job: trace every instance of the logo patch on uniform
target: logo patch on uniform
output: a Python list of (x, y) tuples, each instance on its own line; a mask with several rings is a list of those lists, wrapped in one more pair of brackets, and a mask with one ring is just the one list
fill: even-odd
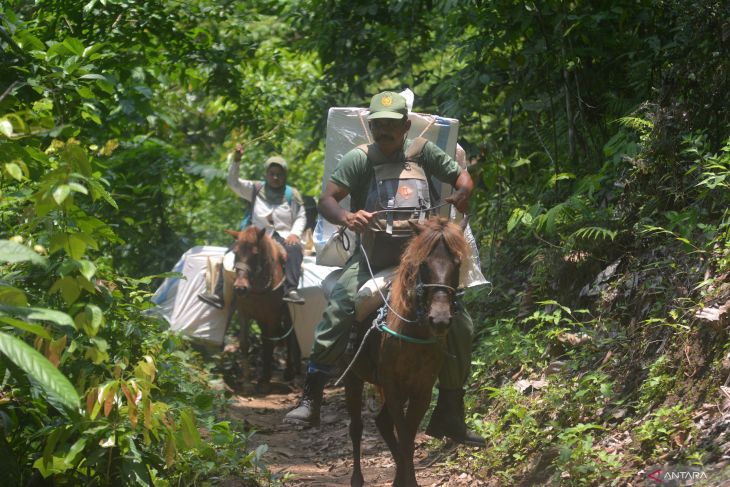
[(400, 186), (398, 189), (398, 193), (404, 198), (409, 198), (412, 193), (412, 189), (407, 186)]
[(389, 96), (383, 96), (381, 100), (381, 104), (386, 107), (391, 106), (392, 104), (392, 98)]

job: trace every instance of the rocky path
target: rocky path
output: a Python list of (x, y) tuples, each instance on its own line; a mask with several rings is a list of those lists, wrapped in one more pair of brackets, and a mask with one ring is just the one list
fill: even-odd
[[(264, 460), (272, 472), (285, 476), (285, 485), (293, 487), (316, 487), (349, 486), (352, 462), (351, 445), (348, 434), (348, 417), (344, 407), (344, 388), (328, 388), (325, 392), (325, 399), (322, 411), (322, 425), (318, 428), (305, 428), (282, 424), (282, 418), (297, 402), (301, 389), (274, 382), (273, 393), (265, 396), (249, 395), (237, 395), (230, 409), (231, 416), (246, 423), (257, 431), (252, 440), (252, 448), (262, 444), (269, 445)], [(456, 453), (457, 445), (433, 440), (419, 432), (416, 441), (416, 464), (418, 481), (421, 486), (479, 486), (484, 484), (455, 468), (449, 468), (445, 460)], [(366, 405), (364, 413), (363, 454), (363, 472), (367, 486), (390, 486), (395, 469), (392, 459), (374, 424), (375, 411), (378, 407), (375, 399), (371, 398)]]

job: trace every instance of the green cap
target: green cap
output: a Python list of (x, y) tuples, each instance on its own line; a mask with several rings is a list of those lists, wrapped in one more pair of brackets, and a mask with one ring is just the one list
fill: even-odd
[(265, 168), (267, 171), (269, 167), (273, 164), (275, 164), (281, 166), (285, 171), (288, 169), (286, 160), (283, 158), (279, 156), (271, 156), (266, 160), (265, 164)]
[(395, 92), (385, 91), (374, 95), (371, 101), (369, 109), (370, 113), (366, 119), (370, 120), (382, 118), (395, 119), (401, 119), (408, 116), (408, 110), (405, 98), (401, 95)]

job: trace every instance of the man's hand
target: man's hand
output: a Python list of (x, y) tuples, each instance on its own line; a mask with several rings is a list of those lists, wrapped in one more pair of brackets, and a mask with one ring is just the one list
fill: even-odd
[(454, 204), (455, 208), (462, 213), (466, 213), (468, 211), (469, 203), (469, 199), (474, 188), (474, 184), (467, 170), (462, 170), (455, 183), (454, 184), (454, 192), (447, 198), (443, 201)]
[(300, 243), (300, 239), (297, 235), (291, 234), (290, 234), (286, 237), (285, 242), (285, 244), (291, 246), (296, 245)]
[(242, 157), (243, 151), (243, 146), (241, 143), (237, 143), (236, 148), (234, 154), (234, 161), (238, 163), (239, 162), (240, 162)]
[(460, 190), (456, 190), (448, 197), (443, 201), (453, 204), (460, 213), (466, 213), (469, 207), (469, 198), (470, 194), (468, 191)]
[(368, 225), (374, 218), (375, 214), (364, 210), (360, 210), (354, 213), (348, 212), (344, 219), (344, 223), (347, 228), (356, 232), (362, 232), (367, 229)]

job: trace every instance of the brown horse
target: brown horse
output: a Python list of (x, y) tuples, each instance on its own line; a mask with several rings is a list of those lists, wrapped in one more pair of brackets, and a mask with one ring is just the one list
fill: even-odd
[(376, 333), (366, 334), (365, 353), (360, 355), (345, 380), (347, 406), (350, 417), (350, 434), (353, 446), (353, 471), (350, 486), (361, 487), (364, 481), (360, 464), (360, 448), (362, 432), (361, 406), (364, 381), (379, 385), (385, 402), (376, 419), (376, 424), (397, 463), (393, 487), (417, 487), (413, 461), (415, 433), (430, 403), (432, 391), (444, 358), (447, 334), (454, 314), (461, 261), (467, 254), (467, 243), (463, 234), (466, 218), (461, 228), (445, 219), (432, 217), (423, 225), (412, 224), (415, 234), (405, 249), (390, 294), (388, 310), (381, 336)]
[(225, 230), (237, 240), (232, 249), (235, 254), (235, 279), (233, 284), (240, 328), (239, 337), (240, 349), (247, 361), (249, 342), (249, 320), (255, 320), (261, 328), (262, 340), (261, 360), (262, 368), (257, 385), (257, 391), (267, 393), (272, 374), (273, 353), (275, 342), (286, 338), (287, 350), (286, 369), (284, 375), (285, 380), (292, 379), (299, 368), (300, 352), (293, 329), (288, 307), (283, 299), (284, 265), (287, 257), (285, 249), (266, 234), (265, 229), (250, 226), (241, 232)]

